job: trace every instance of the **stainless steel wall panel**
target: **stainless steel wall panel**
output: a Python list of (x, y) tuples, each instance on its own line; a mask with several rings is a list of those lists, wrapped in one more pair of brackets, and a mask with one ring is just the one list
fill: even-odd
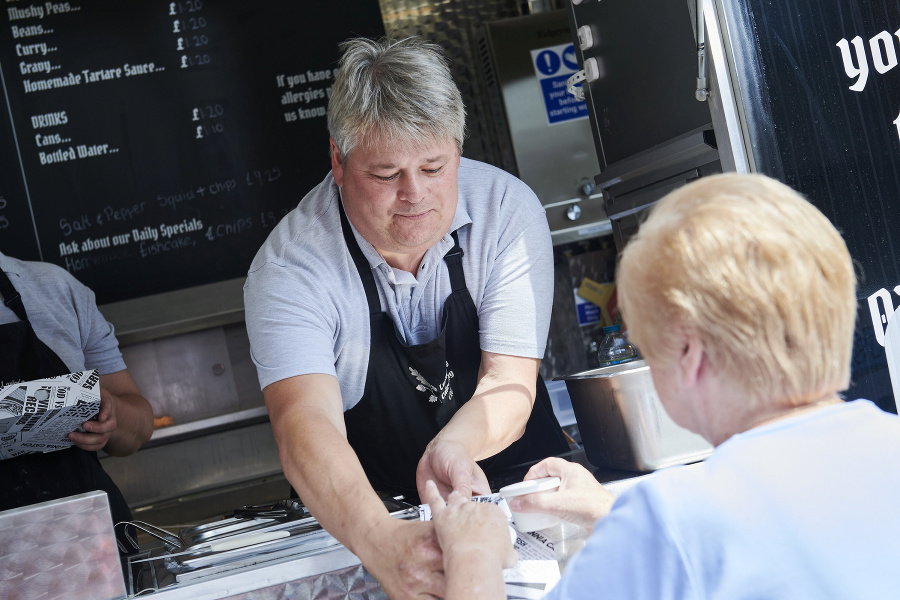
[[(138, 507), (202, 491), (209, 490), (281, 473), (278, 451), (270, 425), (264, 423), (145, 449), (131, 456), (121, 458), (107, 457), (102, 460), (103, 467), (120, 488), (130, 506)], [(284, 497), (289, 492), (285, 488)]]
[(564, 99), (547, 101), (548, 92), (543, 86), (548, 82), (565, 81), (566, 74), (574, 72), (560, 63), (556, 73), (548, 73), (543, 83), (536, 74), (534, 52), (547, 49), (549, 55), (559, 57), (560, 49), (573, 44), (566, 10), (557, 10), (489, 23), (485, 26), (489, 56), (484, 58), (494, 77), (486, 82), (492, 103), (500, 105), (498, 118), (504, 122), (504, 127), (496, 127), (498, 138), (507, 138), (513, 149), (513, 164), (501, 165), (518, 176), (530, 186), (547, 209), (547, 217), (555, 244), (609, 233), (611, 229), (604, 207), (604, 195), (595, 193), (593, 182), (600, 168), (585, 105), (580, 103), (583, 113), (576, 117), (550, 118), (552, 108), (558, 109), (566, 102), (573, 102), (565, 109), (576, 109), (579, 105), (563, 90)]
[(262, 405), (262, 397), (249, 353), (249, 345), (244, 324), (226, 327), (221, 327), (145, 342), (123, 347), (122, 352), (131, 373), (144, 395), (152, 404), (155, 417), (169, 416), (178, 424), (219, 416)]

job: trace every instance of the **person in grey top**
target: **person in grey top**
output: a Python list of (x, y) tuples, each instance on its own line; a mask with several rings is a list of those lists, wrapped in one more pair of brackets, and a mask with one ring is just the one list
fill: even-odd
[(436, 481), (445, 496), (453, 489), (466, 496), (490, 491), (487, 477), (513, 465), (568, 451), (537, 369), (546, 345), (553, 291), (552, 246), (546, 217), (538, 199), (524, 183), (494, 167), (462, 158), (465, 110), (440, 47), (417, 38), (403, 40), (350, 40), (342, 46), (343, 56), (328, 105), (332, 172), (274, 229), (251, 265), (245, 286), (246, 319), (252, 351), (287, 479), (322, 525), (360, 558), (392, 599), (443, 596), (444, 584), (440, 551), (432, 524), (391, 519), (376, 491), (416, 497), (428, 479)]
[(84, 432), (74, 431), (68, 435), (75, 447), (45, 454), (27, 454), (0, 462), (0, 475), (5, 491), (0, 497), (0, 511), (97, 489), (107, 492), (115, 521), (131, 520), (130, 510), (118, 489), (104, 472), (95, 453), (101, 449), (112, 456), (126, 456), (138, 450), (151, 436), (153, 429), (152, 408), (125, 367), (112, 326), (98, 310), (93, 292), (60, 267), (49, 263), (18, 260), (0, 253), (0, 382), (25, 381), (93, 369), (99, 373), (101, 403), (97, 418), (83, 423)]

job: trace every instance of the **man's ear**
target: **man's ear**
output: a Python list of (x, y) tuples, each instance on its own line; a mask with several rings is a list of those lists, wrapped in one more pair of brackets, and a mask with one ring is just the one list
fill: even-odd
[(329, 142), (330, 146), (330, 154), (332, 170), (334, 179), (338, 187), (342, 187), (344, 160), (334, 140), (330, 138)]
[(683, 349), (679, 360), (679, 364), (682, 380), (682, 384), (686, 387), (695, 387), (707, 373), (707, 357), (704, 346), (699, 336), (694, 331), (687, 331), (685, 336)]

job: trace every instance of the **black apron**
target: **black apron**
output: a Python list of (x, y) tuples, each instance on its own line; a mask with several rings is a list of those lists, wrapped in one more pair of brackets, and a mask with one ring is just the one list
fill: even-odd
[[(120, 491), (101, 466), (96, 452), (89, 452), (74, 446), (68, 449), (44, 453), (33, 453), (0, 461), (0, 511), (96, 490), (107, 492), (114, 522), (131, 521), (131, 513)], [(0, 325), (0, 382), (28, 381), (41, 378), (63, 375), (71, 372), (57, 354), (41, 341), (33, 330), (20, 297), (4, 272), (0, 268), (0, 292), (6, 305), (19, 317), (21, 321)]]
[[(477, 310), (467, 289), (457, 233), (452, 231), (454, 246), (445, 256), (453, 291), (445, 301), (440, 333), (436, 339), (424, 344), (409, 346), (400, 337), (389, 314), (382, 312), (375, 280), (370, 266), (357, 243), (341, 205), (341, 220), (344, 237), (364, 286), (369, 310), (371, 340), (365, 387), (361, 400), (344, 414), (348, 438), (375, 491), (402, 493), (412, 499), (417, 498), (415, 472), (426, 446), (475, 392), (481, 359)], [(564, 453), (570, 449), (555, 417), (546, 387), (539, 375), (537, 382), (537, 396), (523, 436), (499, 454), (479, 462), (488, 477), (512, 466)]]

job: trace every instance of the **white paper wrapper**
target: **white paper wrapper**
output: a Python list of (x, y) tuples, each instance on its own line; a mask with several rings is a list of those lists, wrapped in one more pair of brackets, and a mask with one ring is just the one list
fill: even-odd
[[(508, 598), (529, 600), (541, 598), (560, 580), (560, 572), (553, 541), (538, 531), (528, 533), (520, 532), (515, 529), (512, 514), (505, 499), (498, 494), (491, 495), (473, 496), (471, 501), (496, 504), (504, 513), (510, 526), (511, 538), (519, 560), (514, 567), (504, 570), (504, 576)], [(431, 520), (432, 514), (428, 504), (418, 506), (420, 520), (425, 521)]]
[(66, 437), (72, 431), (83, 431), (82, 424), (98, 414), (100, 406), (99, 375), (95, 369), (56, 377), (23, 382), (5, 383), (0, 388), (0, 460), (11, 458), (22, 454), (38, 452), (49, 452), (67, 448), (74, 444)]

